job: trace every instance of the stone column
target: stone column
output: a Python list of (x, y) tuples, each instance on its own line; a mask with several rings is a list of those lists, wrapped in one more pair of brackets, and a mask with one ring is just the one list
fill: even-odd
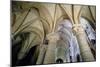
[(43, 64), (43, 62), (44, 60), (47, 47), (47, 45), (43, 44), (40, 46), (40, 50), (38, 58), (36, 64)]
[(44, 64), (50, 64), (55, 63), (55, 54), (57, 41), (59, 40), (59, 34), (57, 33), (51, 33), (47, 35), (47, 39), (49, 40), (48, 46), (45, 57), (44, 62)]
[(80, 24), (77, 24), (73, 25), (73, 30), (77, 38), (80, 50), (81, 55), (82, 57), (82, 61), (94, 61), (94, 58), (89, 46), (88, 42), (87, 41), (86, 35), (84, 30)]
[[(65, 55), (68, 55), (68, 45), (67, 47), (68, 43), (67, 45), (63, 40), (59, 40), (56, 47), (57, 47), (56, 50), (56, 63), (64, 63), (68, 61), (68, 57)], [(66, 59), (66, 57), (67, 57), (67, 58)]]

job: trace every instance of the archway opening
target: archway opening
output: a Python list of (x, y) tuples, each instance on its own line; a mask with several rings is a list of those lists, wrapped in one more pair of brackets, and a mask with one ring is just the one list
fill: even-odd
[(63, 60), (60, 58), (56, 60), (56, 63), (60, 64), (58, 63), (63, 63)]

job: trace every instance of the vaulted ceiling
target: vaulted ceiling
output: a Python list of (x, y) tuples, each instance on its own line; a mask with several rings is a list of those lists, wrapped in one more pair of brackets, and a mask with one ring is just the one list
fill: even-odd
[(26, 49), (27, 45), (28, 47), (30, 43), (31, 44), (32, 41), (34, 44), (28, 48), (32, 48), (30, 47), (43, 43), (43, 41), (48, 33), (53, 32), (55, 32), (55, 29), (58, 23), (64, 19), (68, 19), (71, 20), (72, 24), (76, 24), (80, 23), (79, 19), (81, 18), (79, 17), (83, 17), (90, 21), (91, 21), (91, 23), (95, 24), (96, 22), (96, 7), (94, 6), (81, 5), (61, 4), (47, 3), (27, 2), (13, 2), (12, 7), (12, 14), (11, 31), (12, 37), (19, 35), (22, 33), (26, 33), (26, 32), (30, 34), (31, 33), (32, 33), (28, 39), (28, 44), (26, 43), (27, 44), (23, 50)]

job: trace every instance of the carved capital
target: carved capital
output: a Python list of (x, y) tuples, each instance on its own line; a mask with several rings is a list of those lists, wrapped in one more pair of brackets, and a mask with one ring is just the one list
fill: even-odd
[(51, 33), (47, 35), (47, 39), (50, 41), (55, 41), (59, 40), (59, 34), (57, 33)]
[(73, 30), (75, 34), (79, 34), (84, 33), (84, 30), (82, 26), (80, 25), (82, 24), (74, 24), (73, 26)]

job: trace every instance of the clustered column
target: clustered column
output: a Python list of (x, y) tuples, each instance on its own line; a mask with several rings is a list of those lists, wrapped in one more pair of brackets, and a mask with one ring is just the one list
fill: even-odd
[(47, 35), (47, 39), (49, 40), (47, 49), (44, 61), (44, 64), (48, 64), (55, 63), (55, 53), (56, 55), (55, 51), (56, 53), (55, 49), (56, 51), (56, 46), (57, 42), (59, 39), (59, 34), (57, 33), (51, 33)]
[(80, 24), (74, 24), (73, 26), (73, 30), (77, 38), (77, 40), (79, 44), (80, 51), (82, 58), (83, 61), (94, 61), (94, 58), (88, 43), (87, 40), (86, 35), (84, 30)]

